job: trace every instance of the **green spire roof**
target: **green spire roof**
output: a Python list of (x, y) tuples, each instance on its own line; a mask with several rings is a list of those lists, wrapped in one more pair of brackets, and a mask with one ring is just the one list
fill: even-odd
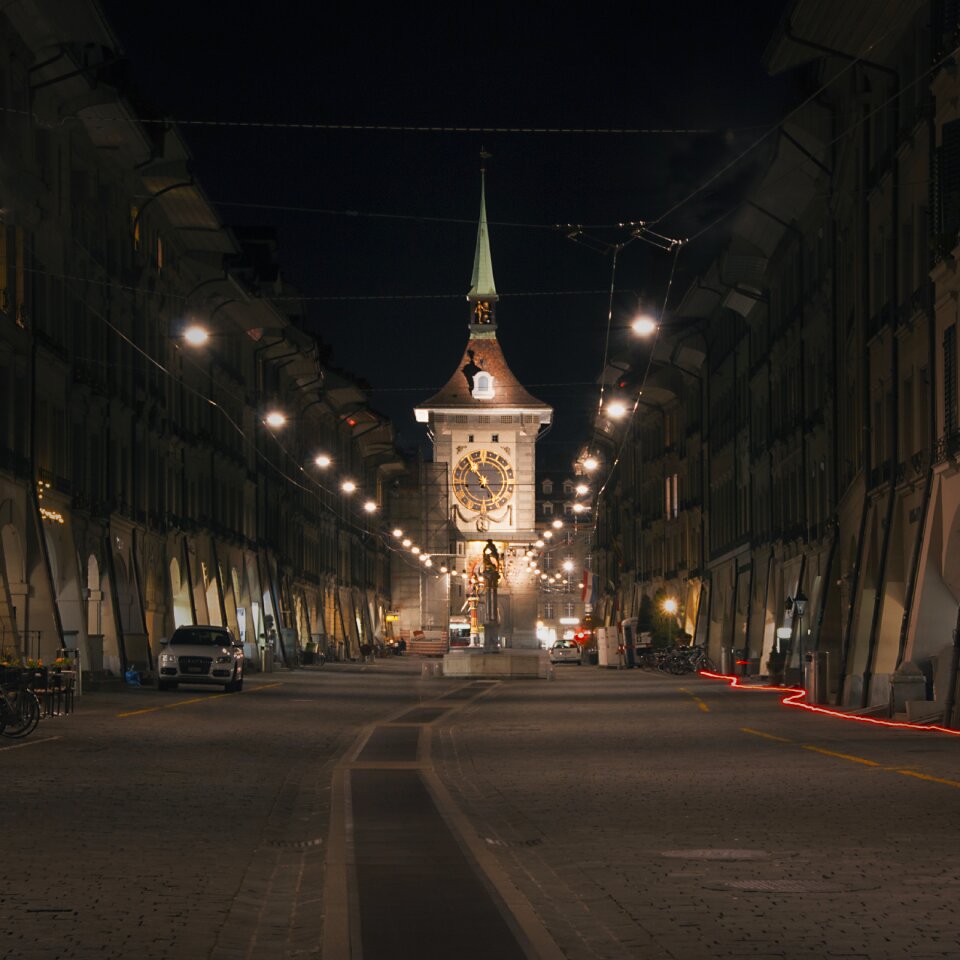
[(467, 296), (467, 300), (498, 300), (492, 266), (485, 202), (485, 183), (482, 174), (481, 187), (481, 206), (470, 291)]

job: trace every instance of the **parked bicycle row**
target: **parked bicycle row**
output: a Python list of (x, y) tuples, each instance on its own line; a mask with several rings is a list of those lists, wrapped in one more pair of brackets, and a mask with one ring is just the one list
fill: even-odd
[(74, 695), (73, 676), (71, 672), (52, 671), (45, 668), (12, 668), (4, 666), (0, 671), (0, 735), (17, 739), (26, 737), (36, 729), (42, 718), (72, 712)]
[(635, 662), (638, 667), (651, 671), (656, 670), (674, 675), (681, 675), (703, 670), (715, 671), (715, 666), (701, 645), (660, 648), (638, 648), (635, 653)]

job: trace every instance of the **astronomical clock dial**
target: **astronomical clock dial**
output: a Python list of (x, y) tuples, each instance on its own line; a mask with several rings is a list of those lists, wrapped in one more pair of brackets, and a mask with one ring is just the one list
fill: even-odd
[(500, 454), (493, 451), (481, 449), (468, 453), (457, 462), (453, 472), (453, 491), (458, 502), (467, 510), (483, 514), (501, 507), (513, 498), (515, 481), (513, 468), (508, 460)]

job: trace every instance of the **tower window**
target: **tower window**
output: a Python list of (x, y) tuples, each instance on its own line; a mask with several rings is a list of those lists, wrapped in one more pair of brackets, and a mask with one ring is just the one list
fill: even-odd
[(494, 397), (494, 392), (493, 377), (489, 372), (481, 371), (475, 374), (474, 378), (473, 397), (480, 399), (489, 399)]
[(492, 434), (491, 437), (491, 442), (496, 443), (500, 442), (499, 441), (499, 435), (497, 434)]

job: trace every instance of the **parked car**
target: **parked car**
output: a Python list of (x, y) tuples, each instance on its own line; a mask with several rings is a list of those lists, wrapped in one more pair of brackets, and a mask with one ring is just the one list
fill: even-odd
[(555, 642), (549, 652), (549, 657), (550, 663), (575, 663), (578, 665), (582, 665), (582, 652), (580, 647), (574, 640), (563, 639)]
[(160, 652), (158, 660), (158, 689), (163, 690), (176, 689), (180, 683), (211, 685), (223, 685), (225, 692), (241, 691), (243, 683), (244, 657), (242, 644), (236, 640), (228, 629), (212, 625), (195, 625), (177, 628)]

